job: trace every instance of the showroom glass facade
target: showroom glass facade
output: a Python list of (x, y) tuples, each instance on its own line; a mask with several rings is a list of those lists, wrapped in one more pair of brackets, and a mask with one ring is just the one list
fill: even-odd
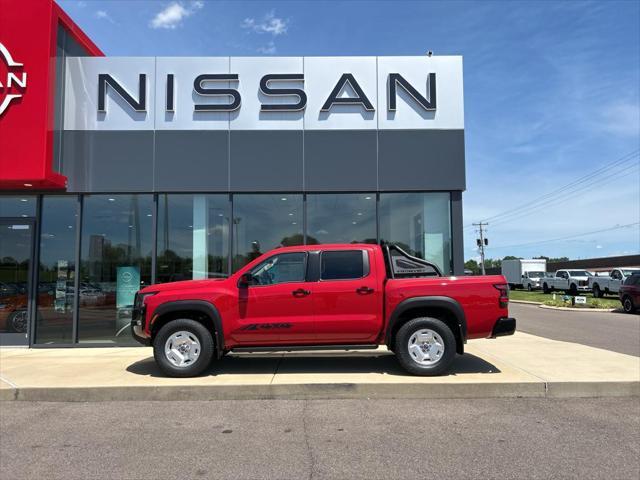
[[(261, 254), (279, 246), (328, 243), (387, 242), (397, 243), (412, 253), (435, 263), (447, 274), (453, 273), (451, 233), (451, 196), (449, 192), (359, 193), (285, 193), (237, 194), (111, 194), (0, 196), (0, 217), (32, 220), (37, 227), (34, 254), (39, 260), (31, 292), (37, 312), (30, 343), (37, 345), (134, 345), (129, 329), (133, 296), (138, 289), (150, 284), (183, 280), (226, 277)], [(3, 271), (11, 276), (12, 260), (6, 256), (2, 260)], [(4, 282), (7, 296), (10, 287)]]

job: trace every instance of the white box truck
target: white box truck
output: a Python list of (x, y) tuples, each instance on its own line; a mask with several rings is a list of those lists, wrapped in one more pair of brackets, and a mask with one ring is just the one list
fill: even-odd
[(540, 279), (545, 276), (546, 268), (547, 264), (545, 259), (510, 259), (501, 261), (501, 270), (502, 274), (506, 279), (511, 289), (521, 288), (525, 288), (530, 291), (541, 288)]

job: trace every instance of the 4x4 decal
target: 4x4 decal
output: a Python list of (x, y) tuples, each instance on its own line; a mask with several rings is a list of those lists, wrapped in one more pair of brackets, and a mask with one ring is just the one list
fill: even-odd
[(289, 323), (265, 323), (261, 324), (249, 324), (242, 327), (238, 330), (245, 331), (267, 330), (276, 329), (288, 329), (293, 326)]

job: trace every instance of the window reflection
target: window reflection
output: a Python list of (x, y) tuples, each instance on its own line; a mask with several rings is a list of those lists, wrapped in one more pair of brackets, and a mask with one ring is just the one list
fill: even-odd
[(24, 196), (0, 196), (0, 217), (20, 217), (24, 218), (29, 217), (35, 217), (36, 213), (36, 197), (26, 195)]
[(233, 232), (233, 266), (235, 271), (269, 250), (281, 246), (300, 245), (304, 243), (303, 232), (303, 204), (302, 195), (284, 194), (263, 194), (249, 195), (242, 194), (233, 196), (234, 205)]
[(376, 196), (372, 193), (363, 193), (361, 194), (313, 194), (307, 195), (307, 244), (346, 243), (377, 243), (376, 226)]
[(36, 343), (73, 343), (72, 330), (74, 303), (75, 258), (77, 207), (77, 198), (70, 196), (44, 196), (42, 205), (40, 244), (40, 258), (38, 292), (37, 298), (38, 304), (35, 339)]
[(451, 256), (450, 197), (449, 193), (432, 192), (430, 193), (392, 193), (380, 195), (380, 238), (382, 242), (396, 243), (407, 252), (436, 264), (443, 272), (452, 273)]
[(159, 196), (157, 281), (161, 283), (182, 280), (223, 277), (228, 275), (229, 233), (228, 229), (230, 213), (229, 199), (227, 195), (198, 195), (167, 194)]
[(99, 342), (110, 341), (125, 344), (134, 344), (129, 330), (134, 294), (138, 289), (150, 283), (151, 270), (153, 195), (89, 195), (84, 197), (83, 210), (79, 296), (79, 342)]

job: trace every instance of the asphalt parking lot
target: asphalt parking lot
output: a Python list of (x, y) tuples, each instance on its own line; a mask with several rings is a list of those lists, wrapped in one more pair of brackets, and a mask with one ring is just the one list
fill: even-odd
[(511, 302), (509, 309), (510, 314), (517, 319), (517, 330), (523, 332), (556, 340), (572, 342), (635, 356), (640, 356), (640, 315), (627, 314), (620, 312), (583, 312), (542, 309), (535, 305), (521, 304)]
[(640, 470), (640, 404), (637, 398), (573, 399), (379, 400), (286, 400), (268, 401), (43, 403), (29, 402), (6, 402), (0, 406), (0, 478), (57, 480), (189, 478), (244, 479), (394, 479), (398, 478), (507, 479), (567, 478), (584, 479), (636, 479)]

